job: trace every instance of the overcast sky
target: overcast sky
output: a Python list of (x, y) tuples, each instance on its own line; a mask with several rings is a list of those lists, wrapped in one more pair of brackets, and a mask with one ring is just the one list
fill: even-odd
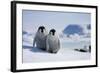
[(38, 28), (38, 27), (42, 25), (45, 26), (48, 31), (53, 28), (57, 30), (55, 31), (61, 32), (64, 28), (70, 24), (78, 24), (84, 26), (88, 25), (86, 24), (91, 24), (91, 14), (87, 13), (82, 13), (68, 12), (57, 12), (43, 11), (37, 11), (27, 10), (23, 10), (23, 30), (30, 32), (36, 32)]

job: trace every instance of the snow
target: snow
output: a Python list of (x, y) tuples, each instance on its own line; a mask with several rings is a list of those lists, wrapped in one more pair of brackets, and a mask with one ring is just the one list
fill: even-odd
[[(74, 45), (71, 47), (71, 45), (69, 46), (65, 45), (67, 44), (65, 41), (65, 39), (61, 39), (61, 48), (58, 52), (58, 53), (55, 54), (49, 53), (38, 48), (33, 48), (32, 44), (32, 40), (33, 41), (31, 36), (27, 36), (27, 38), (23, 38), (23, 63), (30, 63), (41, 62), (45, 62), (60, 61), (71, 61), (86, 60), (90, 60), (91, 56), (91, 53), (87, 52), (81, 52), (73, 50), (76, 49), (74, 46)], [(79, 46), (76, 45), (78, 49)], [(73, 49), (72, 47), (74, 47)], [(26, 41), (27, 40), (29, 41)]]
[(57, 61), (67, 61), (80, 60), (86, 60), (90, 59), (90, 53), (85, 53), (87, 52), (83, 53), (85, 52), (80, 52), (72, 50), (67, 49), (66, 51), (64, 48), (59, 50), (60, 51), (56, 54), (54, 54), (48, 53), (37, 48), (27, 48), (25, 49), (24, 47), (23, 52), (23, 63), (30, 63), (34, 62), (32, 63), (37, 62), (46, 62), (50, 61), (48, 62)]

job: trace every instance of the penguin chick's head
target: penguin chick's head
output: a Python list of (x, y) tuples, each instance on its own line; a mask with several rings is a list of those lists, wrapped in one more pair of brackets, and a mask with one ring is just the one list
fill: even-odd
[(51, 29), (49, 33), (50, 34), (55, 35), (56, 30), (55, 29)]
[(38, 29), (38, 31), (39, 31), (43, 33), (45, 31), (45, 27), (44, 26), (40, 26)]

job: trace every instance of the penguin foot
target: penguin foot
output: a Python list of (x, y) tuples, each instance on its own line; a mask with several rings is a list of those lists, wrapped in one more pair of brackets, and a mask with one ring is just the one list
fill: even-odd
[(58, 52), (49, 51), (49, 53), (53, 53), (56, 54)]

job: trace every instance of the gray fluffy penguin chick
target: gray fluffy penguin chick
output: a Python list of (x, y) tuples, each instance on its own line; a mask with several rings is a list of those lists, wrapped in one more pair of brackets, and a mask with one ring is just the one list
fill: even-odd
[(46, 43), (46, 51), (50, 52), (51, 53), (57, 53), (60, 48), (60, 41), (58, 37), (55, 29), (51, 29), (48, 35), (47, 34)]
[(46, 50), (46, 40), (47, 32), (44, 26), (41, 26), (39, 27), (34, 39), (33, 44), (33, 46), (34, 48), (36, 43), (36, 47), (42, 49), (42, 50)]

